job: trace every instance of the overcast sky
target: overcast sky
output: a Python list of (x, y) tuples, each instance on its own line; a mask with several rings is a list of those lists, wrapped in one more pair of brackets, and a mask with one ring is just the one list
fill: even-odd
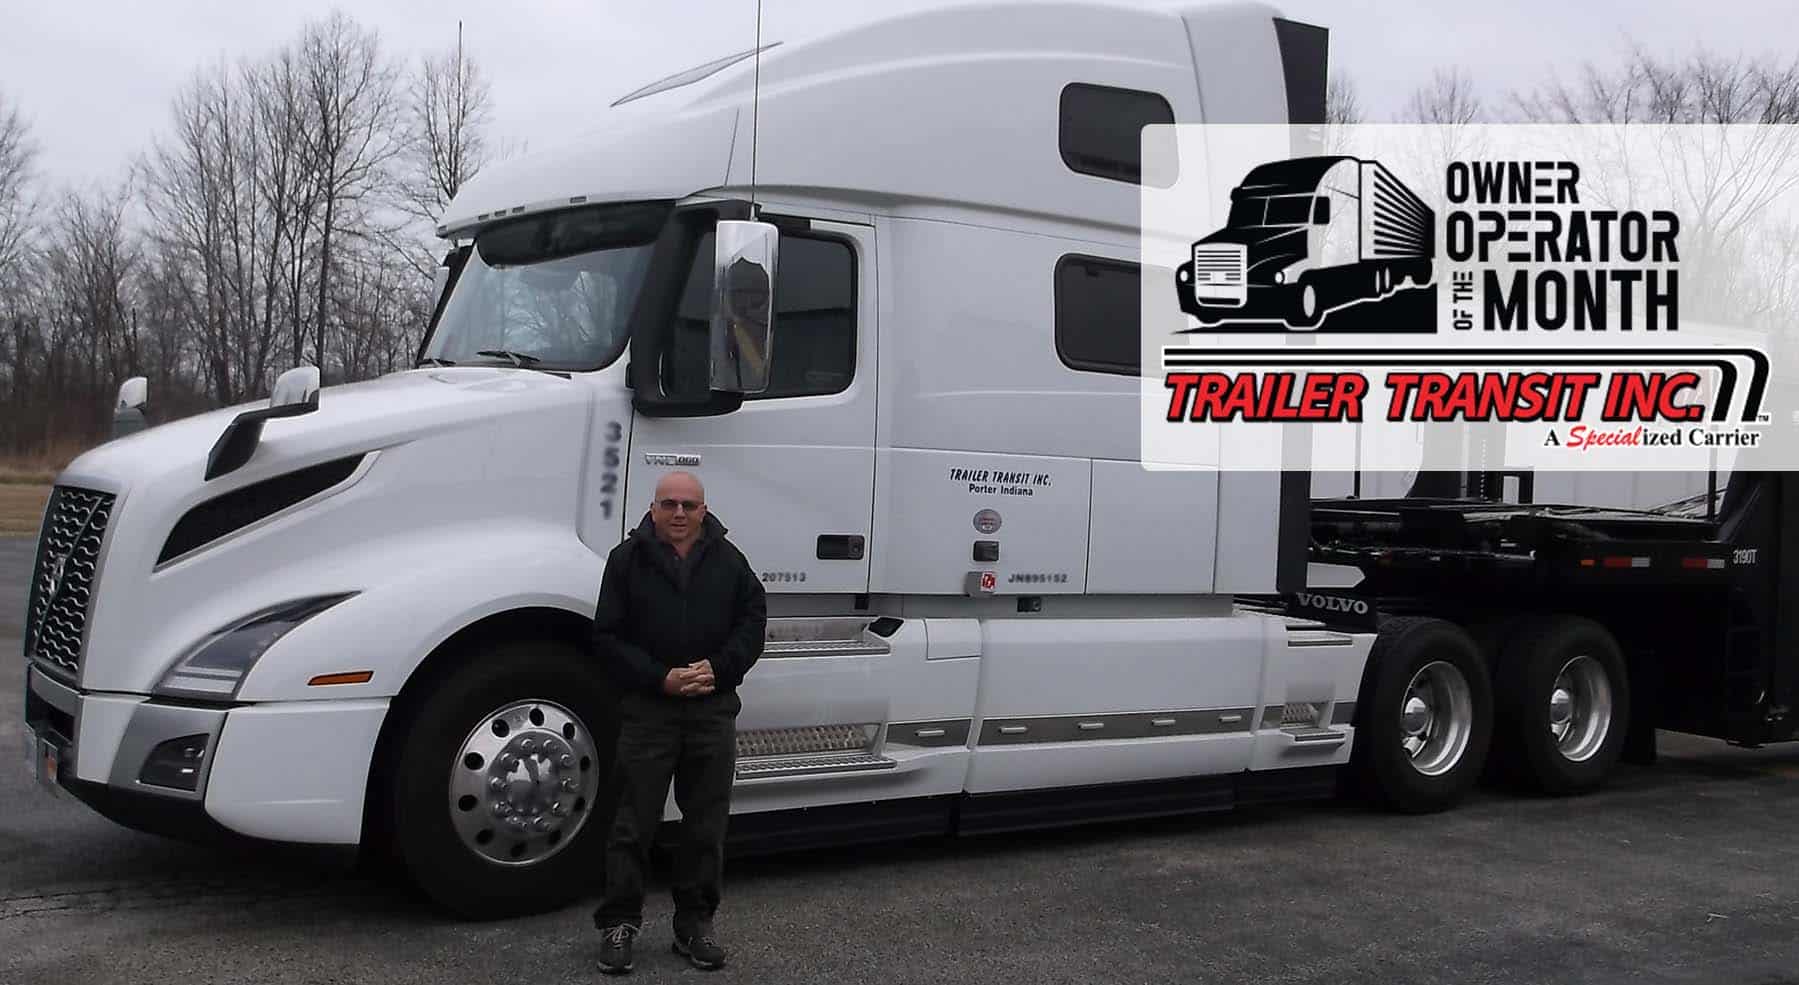
[[(304, 21), (331, 9), (329, 0), (282, 0), (269, 4), (227, 0), (5, 0), (0, 30), (0, 91), (24, 110), (41, 149), (40, 172), (52, 184), (115, 180), (166, 125), (170, 100), (198, 66), (211, 60), (261, 54), (295, 35)], [(1664, 55), (1689, 52), (1699, 44), (1730, 53), (1796, 55), (1799, 39), (1793, 0), (1507, 0), (1502, 4), (1401, 0), (1276, 0), (1286, 15), (1331, 28), (1332, 65), (1355, 79), (1365, 114), (1374, 122), (1388, 118), (1436, 67), (1461, 65), (1489, 97), (1537, 84), (1557, 69), (1571, 77), (1583, 58), (1613, 61), (1632, 42)], [(579, 123), (583, 114), (652, 79), (749, 46), (756, 26), (752, 0), (689, 0), (627, 4), (602, 0), (361, 0), (339, 4), (364, 24), (378, 29), (392, 52), (408, 56), (453, 43), (460, 18), (467, 45), (493, 80), (496, 137), (543, 146)], [(763, 41), (794, 40), (899, 7), (935, 5), (943, 0), (883, 0), (875, 5), (837, 0), (763, 0)]]

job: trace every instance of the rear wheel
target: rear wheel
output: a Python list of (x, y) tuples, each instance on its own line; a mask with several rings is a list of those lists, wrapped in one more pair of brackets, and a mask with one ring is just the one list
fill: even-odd
[(483, 919), (540, 912), (564, 906), (591, 888), (599, 876), (613, 800), (608, 780), (617, 733), (612, 701), (575, 646), (548, 640), (503, 643), (484, 650), (446, 678), (412, 715), (387, 780), (392, 815), (388, 826), (407, 872), (431, 899), (460, 916)]
[(1352, 763), (1363, 791), (1394, 809), (1410, 813), (1441, 811), (1460, 801), (1479, 777), (1491, 738), (1491, 697), (1486, 665), (1476, 645), (1462, 629), (1440, 619), (1401, 618), (1384, 624), (1374, 646), (1363, 692), (1369, 698), (1358, 701), (1357, 730)]
[(1621, 651), (1612, 635), (1598, 622), (1575, 616), (1548, 616), (1531, 619), (1509, 638), (1496, 673), (1499, 721), (1496, 748), (1503, 773), (1533, 789), (1557, 795), (1584, 793), (1604, 784), (1620, 756), (1627, 728), (1630, 696), (1627, 672)]

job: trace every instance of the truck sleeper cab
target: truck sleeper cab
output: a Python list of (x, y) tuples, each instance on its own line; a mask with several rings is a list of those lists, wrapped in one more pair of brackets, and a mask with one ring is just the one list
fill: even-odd
[[(1137, 134), (1112, 126), (1119, 112), (1159, 103), (1172, 121), (1288, 120), (1293, 107), (1323, 106), (1323, 33), (1234, 2), (1167, 11), (979, 6), (913, 14), (761, 54), (760, 141), (749, 141), (753, 52), (623, 97), (596, 136), (495, 167), (464, 188), (443, 218), (446, 289), (415, 370), (327, 389), (285, 379), (272, 400), (152, 427), (89, 451), (61, 475), (45, 518), (27, 617), (27, 715), (39, 775), (123, 822), (182, 836), (214, 833), (393, 853), (433, 899), (464, 915), (505, 915), (560, 906), (587, 888), (604, 846), (616, 699), (586, 652), (603, 557), (642, 513), (663, 470), (694, 470), (771, 593), (768, 650), (744, 686), (732, 838), (742, 850), (1139, 816), (1328, 793), (1346, 765), (1403, 810), (1444, 809), (1474, 782), (1490, 733), (1483, 657), (1461, 629), (1428, 618), (1389, 638), (1243, 606), (1236, 596), (1303, 588), (1307, 505), (1304, 473), (1147, 472), (1138, 460), (1135, 295)], [(718, 277), (742, 260), (767, 273), (760, 297)], [(1046, 50), (1021, 39), (1067, 37)]]

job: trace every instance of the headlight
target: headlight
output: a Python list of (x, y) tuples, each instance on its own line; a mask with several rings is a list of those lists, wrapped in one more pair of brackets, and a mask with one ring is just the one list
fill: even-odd
[(262, 610), (207, 636), (173, 664), (156, 688), (158, 694), (218, 700), (233, 698), (244, 677), (268, 648), (302, 622), (350, 597), (354, 592), (293, 600)]

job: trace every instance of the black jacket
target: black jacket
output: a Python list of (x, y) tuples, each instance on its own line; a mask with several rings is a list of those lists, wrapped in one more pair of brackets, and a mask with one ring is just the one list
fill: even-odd
[(765, 591), (744, 555), (725, 538), (726, 528), (711, 514), (706, 515), (699, 537), (683, 563), (670, 545), (657, 537), (649, 514), (608, 556), (596, 607), (593, 634), (594, 650), (601, 664), (619, 689), (660, 693), (667, 671), (706, 658), (712, 662), (716, 693), (733, 692), (763, 652), (766, 621)]

